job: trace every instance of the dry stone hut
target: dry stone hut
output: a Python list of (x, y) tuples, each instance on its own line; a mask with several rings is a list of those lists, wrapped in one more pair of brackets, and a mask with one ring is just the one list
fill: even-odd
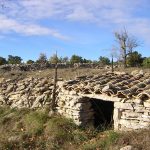
[(143, 75), (143, 74), (132, 75), (126, 74), (120, 74), (109, 73), (100, 75), (93, 76), (84, 76), (78, 77), (74, 80), (68, 81), (59, 85), (60, 86), (58, 98), (58, 105), (57, 109), (59, 113), (69, 118), (72, 118), (76, 124), (81, 125), (87, 125), (89, 124), (96, 125), (113, 123), (114, 129), (117, 130), (128, 130), (144, 128), (148, 128), (150, 125), (150, 75), (148, 74)]
[[(99, 126), (103, 124), (113, 124), (114, 130), (129, 130), (143, 128), (148, 128), (150, 125), (150, 74), (139, 74), (135, 75), (123, 74), (107, 73), (107, 74), (88, 76), (82, 76), (78, 77), (74, 80), (63, 82), (65, 81), (58, 81), (57, 100), (57, 112), (65, 116), (65, 117), (72, 118), (76, 124), (81, 125), (90, 125)], [(0, 106), (7, 105), (13, 108), (28, 108), (32, 109), (49, 108), (51, 104), (52, 95), (53, 91), (53, 80), (48, 77), (46, 78), (26, 78), (22, 80), (12, 80), (0, 79)]]

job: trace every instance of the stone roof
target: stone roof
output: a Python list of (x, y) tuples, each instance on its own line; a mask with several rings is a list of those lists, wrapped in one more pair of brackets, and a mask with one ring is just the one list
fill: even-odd
[(121, 74), (111, 73), (106, 73), (106, 74), (87, 76), (80, 76), (75, 79), (76, 80), (71, 80), (64, 83), (63, 86), (64, 89), (69, 91), (73, 91), (80, 94), (89, 95), (87, 94), (99, 95), (104, 94), (108, 96), (121, 98), (134, 99), (138, 98), (143, 100), (147, 100), (150, 99), (150, 74), (139, 74), (133, 75), (125, 73)]

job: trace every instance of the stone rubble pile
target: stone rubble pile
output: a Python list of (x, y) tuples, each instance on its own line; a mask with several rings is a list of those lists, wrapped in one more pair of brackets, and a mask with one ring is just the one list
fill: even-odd
[(13, 108), (15, 107), (20, 108), (34, 108), (45, 107), (48, 105), (50, 105), (50, 101), (52, 97), (52, 93), (53, 87), (52, 80), (49, 78), (25, 78), (27, 79), (17, 81), (16, 79), (15, 81), (8, 79), (10, 80), (5, 80), (5, 79), (0, 82), (0, 105), (8, 105)]

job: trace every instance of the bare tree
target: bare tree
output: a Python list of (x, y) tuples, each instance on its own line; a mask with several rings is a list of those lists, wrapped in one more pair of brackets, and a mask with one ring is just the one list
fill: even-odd
[(139, 45), (140, 47), (140, 42), (134, 37), (129, 37), (128, 41), (127, 42), (128, 52), (131, 53), (133, 52), (134, 48), (138, 47)]
[(115, 31), (115, 36), (120, 46), (120, 48), (124, 62), (124, 67), (125, 69), (127, 65), (126, 64), (127, 51), (127, 47), (128, 35), (125, 29), (124, 31), (120, 33), (116, 32)]
[(128, 67), (127, 66), (127, 56), (132, 53), (134, 48), (138, 47), (140, 45), (136, 38), (133, 37), (129, 35), (127, 31), (126, 30), (125, 28), (124, 30), (119, 33), (120, 32), (115, 32), (115, 36), (117, 40), (117, 41), (119, 44), (120, 51), (123, 59), (124, 68)]

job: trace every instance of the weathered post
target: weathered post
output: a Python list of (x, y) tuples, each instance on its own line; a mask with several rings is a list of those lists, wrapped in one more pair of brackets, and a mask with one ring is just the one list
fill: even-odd
[(113, 60), (113, 56), (112, 54), (112, 59), (111, 66), (112, 74), (114, 71), (114, 64)]
[(52, 104), (51, 109), (52, 107), (52, 112), (55, 112), (56, 108), (55, 109), (56, 105), (56, 97), (57, 83), (57, 72), (58, 66), (58, 62), (57, 58), (58, 60), (57, 55), (57, 50), (56, 53), (56, 57), (55, 66), (54, 79), (54, 86), (52, 96)]

